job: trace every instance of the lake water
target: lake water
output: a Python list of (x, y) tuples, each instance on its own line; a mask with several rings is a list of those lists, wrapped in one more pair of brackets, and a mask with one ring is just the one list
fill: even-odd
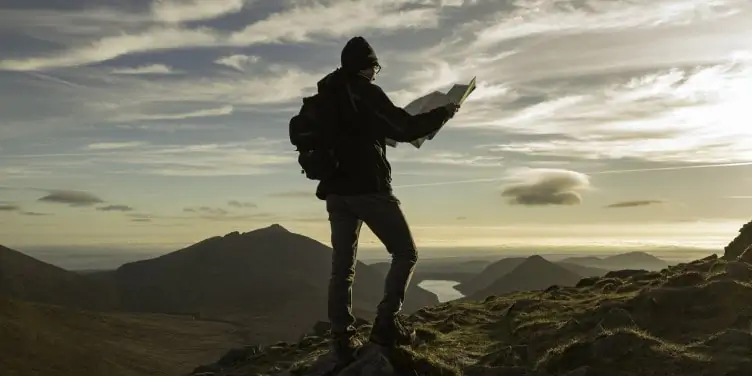
[(444, 302), (453, 300), (458, 299), (465, 296), (460, 292), (454, 288), (454, 287), (460, 283), (455, 281), (439, 280), (424, 280), (418, 284), (418, 286), (437, 295), (440, 302)]

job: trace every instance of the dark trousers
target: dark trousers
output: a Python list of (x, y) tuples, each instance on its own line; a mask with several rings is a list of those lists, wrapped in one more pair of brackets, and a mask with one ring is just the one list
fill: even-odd
[(328, 195), (326, 203), (331, 229), (331, 239), (333, 250), (331, 275), (328, 294), (328, 314), (334, 336), (352, 332), (355, 319), (352, 313), (352, 288), (354, 280), (359, 234), (364, 222), (384, 245), (392, 257), (391, 267), (385, 279), (384, 296), (377, 309), (377, 314), (382, 317), (394, 316), (401, 311), (408, 285), (411, 279), (417, 260), (417, 252), (411, 232), (401, 209), (399, 200), (393, 195), (388, 193), (348, 196)]

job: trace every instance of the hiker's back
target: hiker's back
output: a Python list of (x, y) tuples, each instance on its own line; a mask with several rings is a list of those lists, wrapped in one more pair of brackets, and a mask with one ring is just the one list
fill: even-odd
[(391, 191), (390, 167), (385, 154), (385, 138), (375, 129), (377, 120), (365, 101), (382, 90), (361, 75), (338, 71), (319, 82), (319, 92), (330, 90), (335, 91), (340, 111), (340, 137), (334, 148), (339, 164), (337, 172), (330, 178), (321, 181), (316, 195), (323, 199), (329, 193), (344, 195), (362, 194)]

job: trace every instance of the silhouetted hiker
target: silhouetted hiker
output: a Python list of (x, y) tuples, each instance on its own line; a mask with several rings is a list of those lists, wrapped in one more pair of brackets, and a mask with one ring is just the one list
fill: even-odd
[(406, 326), (399, 316), (417, 259), (416, 246), (398, 200), (391, 191), (391, 167), (386, 157), (386, 138), (401, 142), (409, 142), (425, 136), (437, 130), (457, 112), (459, 106), (450, 104), (422, 114), (412, 115), (394, 104), (380, 87), (372, 83), (381, 66), (373, 49), (365, 39), (359, 36), (349, 40), (341, 53), (341, 66), (318, 82), (318, 94), (311, 98), (306, 98), (300, 114), (290, 121), (290, 134), (292, 143), (298, 146), (300, 164), (308, 177), (320, 181), (316, 193), (319, 199), (325, 200), (330, 222), (333, 257), (328, 302), (328, 313), (331, 326), (333, 348), (341, 360), (348, 361), (362, 343), (355, 337), (354, 318), (352, 311), (352, 286), (354, 281), (358, 240), (362, 224), (366, 224), (384, 245), (392, 257), (391, 267), (386, 277), (384, 296), (377, 308), (377, 316), (368, 340), (386, 346), (411, 343), (415, 331)]

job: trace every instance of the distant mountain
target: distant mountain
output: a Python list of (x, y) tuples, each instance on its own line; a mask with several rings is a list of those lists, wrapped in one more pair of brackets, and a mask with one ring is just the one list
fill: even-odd
[(469, 281), (455, 286), (456, 289), (466, 295), (470, 295), (485, 288), (493, 282), (516, 268), (527, 259), (523, 257), (516, 257), (512, 258), (504, 258), (489, 265), (473, 278)]
[[(326, 318), (327, 292), (331, 267), (331, 248), (307, 237), (293, 233), (278, 225), (268, 227), (241, 234), (237, 232), (207, 239), (183, 249), (151, 259), (125, 264), (107, 276), (117, 288), (125, 309), (131, 311), (194, 315), (198, 317), (225, 320), (242, 323), (263, 320), (264, 324), (253, 326), (267, 333), (270, 340), (290, 339), (309, 329), (314, 322)], [(374, 269), (358, 261), (353, 294), (353, 306), (357, 315), (371, 317), (383, 295), (384, 277)], [(439, 303), (436, 295), (417, 287), (411, 291), (405, 305), (405, 312), (412, 312), (424, 306)], [(104, 278), (100, 272), (97, 278)]]
[(583, 277), (600, 277), (611, 271), (607, 269), (588, 266), (565, 262), (560, 261), (554, 263), (565, 268)]
[(661, 270), (669, 266), (666, 261), (644, 252), (630, 252), (601, 258), (592, 256), (586, 257), (572, 257), (561, 260), (561, 262), (611, 270), (636, 269), (641, 269), (653, 271)]
[(9, 248), (0, 245), (0, 295), (6, 295), (17, 299), (79, 308), (96, 309), (112, 309), (118, 304), (113, 292), (105, 286), (95, 283), (83, 276), (41, 261)]
[(582, 277), (564, 267), (551, 262), (540, 256), (531, 256), (523, 261), (511, 271), (503, 275), (484, 288), (474, 293), (469, 297), (472, 299), (483, 299), (490, 295), (501, 295), (517, 291), (525, 291), (546, 289), (552, 285), (567, 286), (574, 286)]
[(201, 321), (186, 317), (146, 314), (97, 313), (65, 307), (19, 301), (0, 295), (0, 374), (7, 375), (99, 376), (176, 375), (189, 373), (200, 358), (202, 363), (216, 360), (229, 348), (246, 344), (249, 339), (242, 336), (243, 332), (231, 324)]

